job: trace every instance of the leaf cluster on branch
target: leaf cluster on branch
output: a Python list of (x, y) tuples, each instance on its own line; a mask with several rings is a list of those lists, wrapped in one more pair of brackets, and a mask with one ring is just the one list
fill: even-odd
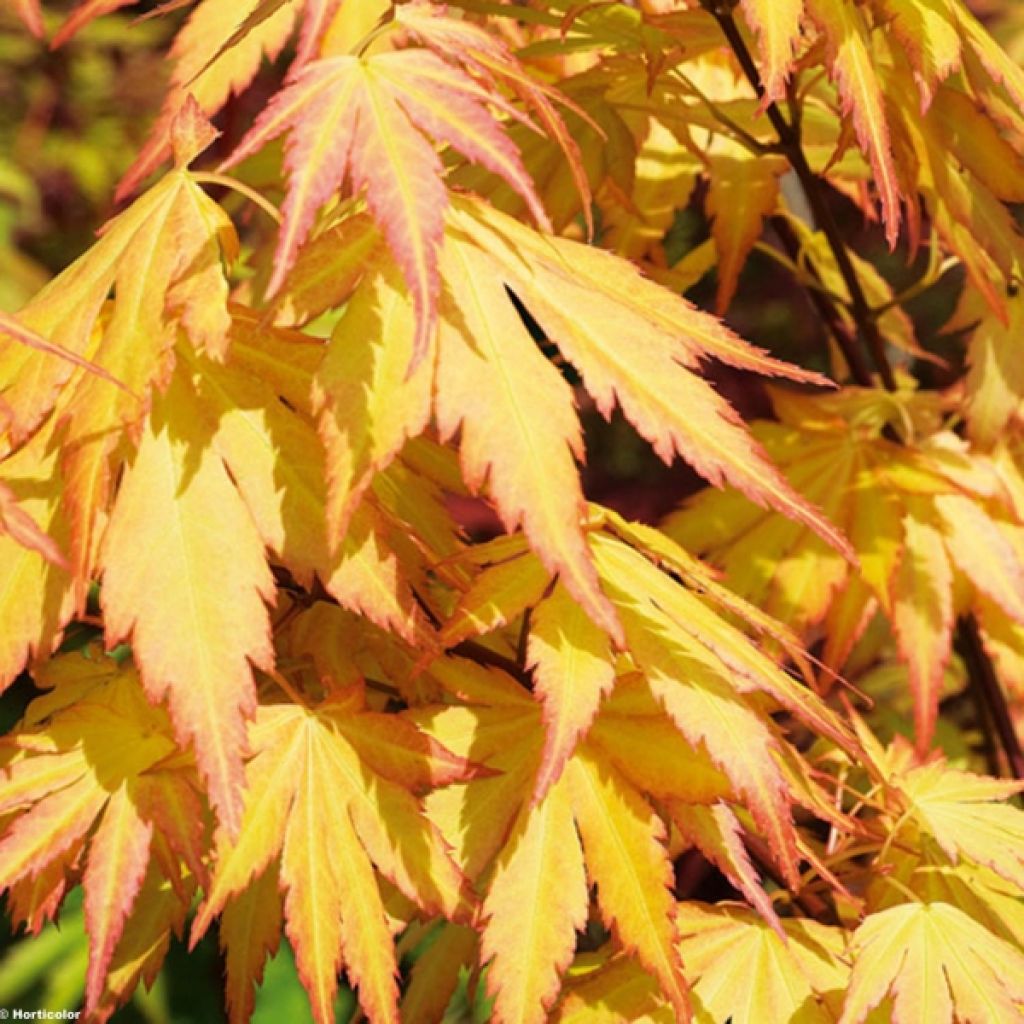
[[(12, 921), (37, 936), (80, 885), (88, 940), (82, 1019), (101, 1023), (159, 974), (172, 940), (219, 936), (230, 1020), (249, 1020), (267, 959), (287, 939), (317, 1024), (331, 1023), (340, 984), (351, 985), (370, 1024), (437, 1024), (458, 992), (477, 991), (497, 1024), (620, 1022), (1010, 1024), (1024, 1010), (1024, 530), (1023, 242), (1016, 215), (1024, 197), (1024, 73), (962, 0), (644, 0), (634, 3), (335, 0), (175, 0), (150, 14), (180, 18), (163, 105), (93, 245), (0, 322), (0, 683), (33, 687), (20, 719), (0, 740), (0, 883)], [(655, 527), (593, 501), (583, 482), (585, 407), (624, 420), (666, 465), (681, 458), (708, 484)], [(725, 324), (758, 267), (774, 266), (813, 313), (822, 348), (798, 366)], [(63, 48), (134, 0), (81, 0), (62, 22), (35, 0), (9, 3), (28, 31)], [(920, 329), (917, 302), (953, 292), (941, 347)], [(464, 513), (486, 503), (500, 529), (481, 537)], [(683, 297), (713, 272), (712, 313)], [(739, 379), (735, 406), (716, 384)]]

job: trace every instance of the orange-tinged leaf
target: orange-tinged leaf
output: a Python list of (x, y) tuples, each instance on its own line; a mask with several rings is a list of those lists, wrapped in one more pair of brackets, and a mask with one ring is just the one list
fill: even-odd
[(476, 491), (487, 479), (490, 493), (508, 531), (521, 525), (545, 567), (558, 575), (568, 591), (615, 640), (622, 638), (614, 612), (600, 589), (580, 524), (586, 512), (574, 456), (582, 456), (582, 437), (569, 386), (538, 349), (505, 292), (499, 271), (484, 253), (451, 238), (445, 252), (446, 297), (440, 334), (435, 409), (442, 436), (448, 438), (461, 427), (460, 457), (466, 482)]
[(413, 305), (395, 269), (385, 265), (365, 279), (348, 303), (315, 377), (321, 400), (320, 432), (327, 450), (328, 492), (327, 515), (329, 536), (334, 544), (344, 533), (354, 511), (372, 482), (373, 476), (393, 461), (408, 438), (421, 434), (431, 418), (433, 361), (428, 358), (410, 373), (416, 327)]
[(11, 539), (28, 550), (35, 552), (52, 565), (64, 569), (68, 568), (67, 561), (55, 541), (39, 528), (34, 519), (22, 508), (10, 487), (0, 481), (0, 533)]
[(1024, 571), (1011, 541), (1001, 530), (999, 524), (986, 514), (979, 504), (961, 495), (943, 495), (936, 498), (935, 507), (940, 517), (947, 548), (954, 563), (979, 590), (998, 605), (1013, 620), (1024, 624)]
[(273, 584), (265, 559), (263, 543), (223, 463), (212, 448), (192, 395), (180, 383), (173, 383), (166, 396), (157, 402), (136, 456), (121, 485), (102, 546), (104, 581), (102, 595), (107, 641), (112, 646), (130, 637), (146, 688), (153, 700), (167, 699), (180, 736), (195, 744), (198, 763), (222, 823), (233, 833), (240, 822), (244, 721), (256, 706), (251, 664), (269, 668), (272, 663), (266, 602), (273, 598)]
[(828, 60), (842, 98), (845, 113), (851, 114), (860, 147), (870, 159), (880, 197), (883, 219), (890, 248), (894, 248), (898, 239), (901, 219), (900, 190), (893, 154), (882, 89), (876, 72), (869, 30), (858, 7), (843, 0), (808, 0), (808, 9), (825, 36)]
[(582, 375), (584, 385), (604, 415), (610, 416), (616, 404), (666, 463), (678, 453), (713, 484), (731, 483), (759, 504), (769, 505), (810, 526), (840, 551), (849, 548), (836, 530), (794, 493), (742, 426), (733, 409), (692, 371), (704, 356), (763, 373), (805, 376), (745, 344), (715, 319), (694, 309), (686, 300), (645, 279), (627, 263), (607, 252), (561, 239), (544, 239), (491, 209), (460, 202), (451, 220), (496, 260), (498, 274)]
[[(16, 504), (13, 515), (5, 509), (6, 530), (0, 533), (0, 599), (0, 689), (4, 689), (17, 676), (30, 658), (49, 655), (59, 639), (60, 632), (72, 615), (73, 603), (69, 576), (59, 563), (45, 557), (48, 542), (66, 550), (68, 539), (68, 526), (59, 506), (61, 484), (56, 454), (49, 450), (48, 437), (44, 430), (17, 452), (0, 463), (4, 490)], [(40, 545), (23, 543), (21, 538), (30, 539), (38, 531)], [(34, 530), (22, 521), (22, 515), (31, 519)]]
[(125, 782), (110, 796), (100, 824), (91, 842), (84, 877), (84, 909), (89, 938), (89, 964), (86, 982), (86, 1007), (95, 1008), (99, 1002), (114, 951), (124, 929), (125, 922), (139, 892), (148, 866), (153, 826), (141, 816), (129, 790), (129, 783)]
[(590, 877), (598, 886), (598, 903), (623, 946), (657, 977), (663, 992), (680, 1020), (689, 1020), (692, 1011), (676, 943), (677, 933), (671, 896), (672, 870), (664, 845), (665, 825), (615, 770), (583, 749), (572, 761), (567, 774)]
[(536, 604), (531, 615), (526, 664), (531, 668), (544, 710), (545, 745), (536, 783), (536, 798), (540, 798), (560, 777), (566, 763), (594, 720), (602, 699), (611, 691), (615, 681), (615, 665), (609, 640), (559, 583), (552, 593)]
[(560, 988), (560, 977), (573, 957), (577, 933), (586, 923), (588, 894), (582, 854), (573, 819), (573, 810), (566, 782), (556, 783), (536, 806), (524, 811), (496, 865), (483, 907), (486, 923), (483, 930), (481, 958), (490, 961), (487, 990), (495, 997), (494, 1012), (500, 1024), (542, 1024)]
[(795, 46), (799, 38), (800, 22), (803, 14), (804, 0), (742, 0), (742, 9), (747, 21), (757, 33), (761, 60), (761, 76), (767, 98), (771, 100), (785, 99), (785, 87), (789, 77)]
[[(342, 704), (327, 704), (315, 712), (291, 704), (260, 708), (249, 737), (255, 755), (246, 768), (248, 792), (237, 842), (221, 831), (213, 880), (192, 932), (193, 944), (207, 930), (214, 916), (270, 866), (279, 865), (284, 901), (284, 926), (295, 951), (297, 964), (318, 1022), (333, 1021), (333, 1000), (341, 963), (359, 989), (361, 1003), (371, 1020), (397, 1021), (396, 956), (374, 866), (425, 911), (461, 915), (467, 910), (462, 877), (413, 796), (404, 787), (373, 771), (345, 736), (359, 732), (360, 713)], [(433, 775), (430, 767), (411, 773), (401, 767), (404, 759), (385, 753), (382, 761), (407, 779)], [(325, 778), (333, 779), (334, 799), (325, 804), (321, 787)], [(244, 991), (246, 975), (242, 972), (232, 982)], [(393, 734), (387, 742), (400, 743), (403, 736)], [(425, 738), (419, 749), (429, 750)], [(244, 969), (255, 970), (254, 960)]]
[[(87, 372), (68, 400), (65, 414), (70, 418), (69, 441), (83, 443), (95, 435), (115, 436), (120, 427), (135, 425), (148, 409), (150, 388), (165, 370), (164, 357), (181, 326), (195, 345), (217, 357), (223, 357), (230, 321), (226, 307), (228, 289), (222, 265), (222, 253), (230, 260), (237, 252), (237, 238), (227, 217), (184, 171), (175, 170), (109, 223), (94, 246), (38, 292), (18, 314), (19, 322), (66, 352), (81, 354), (89, 345), (95, 328), (100, 331), (92, 361), (119, 384)], [(0, 385), (8, 429), (16, 441), (28, 435), (52, 409), (60, 391), (75, 370), (66, 360), (9, 343), (0, 353)], [(100, 316), (111, 288), (115, 294), (108, 316)]]
[[(684, 838), (698, 848), (711, 863), (715, 864), (734, 888), (741, 892), (762, 917), (780, 937), (784, 937), (783, 927), (742, 842), (742, 828), (735, 814), (723, 802), (709, 807), (695, 805), (689, 806), (680, 801), (674, 801), (669, 808), (672, 820)], [(688, 971), (692, 969), (690, 958), (686, 956)]]
[(890, 16), (892, 29), (911, 62), (924, 109), (930, 105), (937, 92), (948, 92), (937, 88), (947, 77), (959, 69), (961, 62), (961, 41), (951, 9), (948, 5), (932, 0), (882, 0), (882, 10)]
[(551, 584), (550, 574), (531, 552), (486, 567), (474, 580), (460, 599), (439, 633), (439, 640), (444, 647), (452, 647), (466, 639), (492, 631), (513, 621), (540, 601)]
[(906, 903), (869, 916), (857, 930), (853, 939), (854, 966), (839, 1024), (860, 1024), (888, 994), (893, 998), (893, 1024), (917, 1024), (921, 1022), (978, 1024), (1019, 1019), (1024, 995), (1024, 955), (949, 903)]
[(270, 17), (260, 23), (228, 50), (224, 46), (238, 27), (260, 4), (260, 0), (202, 0), (190, 15), (188, 21), (175, 38), (170, 55), (174, 65), (169, 89), (148, 140), (118, 186), (117, 196), (120, 200), (129, 194), (171, 154), (171, 128), (177, 114), (190, 96), (208, 118), (216, 114), (230, 97), (243, 91), (253, 80), (264, 57), (276, 58), (291, 34), (301, 0), (289, 0)]
[(943, 671), (950, 655), (953, 618), (952, 593), (952, 572), (941, 532), (928, 523), (908, 514), (904, 519), (904, 545), (900, 562), (892, 581), (893, 625), (901, 655), (907, 664), (915, 700), (915, 735), (919, 750), (926, 750), (931, 742), (936, 720), (938, 699), (943, 680)]
[(764, 219), (775, 211), (780, 193), (780, 179), (789, 167), (783, 158), (751, 154), (749, 150), (733, 140), (721, 139), (709, 155), (707, 171), (710, 184), (707, 200), (707, 209), (714, 219), (712, 231), (719, 258), (717, 266), (718, 282), (716, 310), (719, 315), (725, 315), (735, 294), (741, 272), (751, 249), (762, 233)]
[(309, 62), (272, 101), (233, 154), (227, 166), (240, 161), (279, 134), (289, 130), (287, 153), (289, 192), (282, 210), (284, 219), (268, 291), (272, 296), (280, 287), (310, 229), (317, 210), (348, 180), (355, 194), (365, 188), (368, 206), (383, 232), (408, 287), (416, 315), (414, 363), (424, 358), (436, 326), (439, 283), (436, 266), (443, 235), (447, 196), (440, 159), (427, 136), (451, 146), (505, 179), (527, 200), (539, 224), (547, 221), (517, 152), (486, 105), (489, 93), (463, 71), (426, 50), (403, 50), (363, 58), (346, 55)]

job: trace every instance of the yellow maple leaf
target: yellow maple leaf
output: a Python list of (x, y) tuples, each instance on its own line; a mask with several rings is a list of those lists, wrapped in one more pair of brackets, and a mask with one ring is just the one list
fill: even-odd
[[(68, 879), (82, 878), (86, 926), (89, 937), (89, 964), (86, 979), (86, 1012), (95, 1011), (118, 979), (108, 979), (116, 951), (123, 961), (122, 937), (129, 944), (139, 939), (133, 922), (136, 904), (147, 878), (167, 878), (183, 894), (179, 858), (203, 879), (201, 806), (188, 767), (163, 767), (178, 750), (165, 712), (147, 703), (133, 668), (124, 668), (92, 651), (90, 655), (68, 654), (51, 661), (36, 677), (51, 692), (30, 705), (22, 726), (5, 740), (3, 777), (0, 781), (0, 812), (22, 811), (0, 842), (0, 887), (12, 890), (12, 903), (37, 929), (44, 917), (54, 915)], [(38, 879), (45, 883), (31, 892), (24, 889)], [(147, 905), (142, 912), (143, 922), (155, 907)]]
[(1024, 1001), (1024, 956), (1013, 946), (997, 937), (954, 906), (941, 902), (905, 903), (869, 916), (853, 935), (854, 965), (839, 1024), (860, 1024), (887, 995), (892, 995), (894, 1024), (916, 1024), (920, 1022), (979, 1024), (1019, 1019)]
[[(375, 868), (423, 910), (465, 919), (471, 905), (463, 877), (450, 858), (436, 830), (425, 817), (413, 792), (473, 775), (468, 763), (452, 758), (429, 760), (430, 742), (408, 723), (389, 715), (374, 729), (374, 715), (360, 710), (358, 697), (349, 693), (314, 710), (291, 704), (260, 707), (249, 733), (253, 756), (246, 766), (247, 795), (237, 840), (219, 832), (213, 878), (191, 934), (194, 944), (232, 900), (250, 900), (248, 885), (277, 865), (283, 893), (283, 927), (295, 951), (298, 969), (319, 1024), (332, 1022), (338, 970), (343, 961), (369, 1017), (376, 1021), (397, 1021), (397, 962)], [(245, 943), (256, 928), (265, 947), (278, 910), (271, 904), (233, 911), (228, 935)], [(232, 949), (234, 998), (241, 1007), (258, 966), (255, 958)], [(326, 778), (334, 779), (334, 804), (326, 805), (319, 787)], [(248, 912), (257, 916), (248, 927), (236, 922)]]

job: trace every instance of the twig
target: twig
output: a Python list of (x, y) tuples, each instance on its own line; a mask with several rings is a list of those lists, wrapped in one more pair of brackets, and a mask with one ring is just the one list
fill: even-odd
[[(820, 181), (811, 168), (803, 150), (798, 121), (787, 122), (776, 102), (769, 102), (764, 109), (778, 137), (781, 149), (801, 182), (817, 224), (826, 239), (851, 298), (851, 309), (861, 341), (869, 352), (885, 388), (891, 391), (896, 390), (896, 381), (885, 351), (885, 344), (845, 243), (842, 232), (827, 200)], [(766, 94), (752, 56), (729, 9), (711, 0), (702, 0), (703, 5), (717, 21), (749, 82), (761, 98)]]
[[(838, 309), (821, 289), (816, 287), (806, 287), (806, 294), (829, 332), (838, 345), (856, 383), (864, 388), (873, 386), (872, 375), (861, 350)], [(800, 244), (790, 224), (781, 216), (772, 219), (772, 225), (780, 241), (795, 264), (799, 261)], [(804, 272), (817, 277), (815, 269), (809, 261), (804, 261)]]
[(969, 682), (975, 694), (975, 700), (981, 712), (982, 725), (985, 729), (985, 719), (990, 716), (993, 727), (1005, 755), (1009, 773), (1013, 778), (1024, 780), (1024, 753), (1013, 722), (1006, 699), (982, 642), (976, 619), (971, 615), (960, 620), (957, 627), (957, 637), (961, 651), (967, 664)]

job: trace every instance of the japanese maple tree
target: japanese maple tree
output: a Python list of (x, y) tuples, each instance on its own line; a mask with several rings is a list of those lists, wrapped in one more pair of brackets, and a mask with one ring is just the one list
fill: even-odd
[[(287, 939), (316, 1024), (333, 1022), (339, 986), (351, 986), (370, 1024), (438, 1024), (457, 993), (475, 992), (496, 1024), (613, 1022), (1004, 1024), (1024, 1018), (1024, 616), (1024, 238), (1024, 73), (963, 0), (497, 0), (175, 0), (147, 12), (179, 21), (164, 102), (92, 246), (0, 322), (0, 686), (31, 679), (33, 699), (0, 743), (0, 881), (11, 920), (36, 936), (80, 885), (88, 940), (82, 1019), (102, 1022), (159, 973), (172, 940), (219, 936), (229, 1019), (248, 1021), (268, 957)], [(707, 483), (658, 524), (633, 521), (584, 487), (584, 406), (623, 419), (666, 465), (682, 459)], [(821, 349), (796, 356), (730, 320), (754, 267), (772, 266), (815, 320)], [(59, 48), (133, 0), (80, 0), (62, 19), (36, 0), (10, 0), (25, 29)], [(920, 331), (916, 301), (940, 290), (956, 297), (939, 340)], [(496, 529), (475, 530), (464, 510), (487, 506)]]

